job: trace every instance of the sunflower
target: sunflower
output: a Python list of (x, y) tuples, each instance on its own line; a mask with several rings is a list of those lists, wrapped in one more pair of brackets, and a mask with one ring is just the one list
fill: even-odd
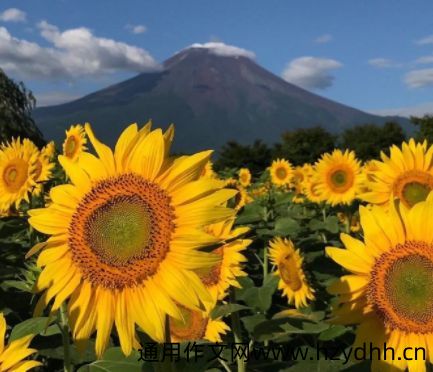
[(233, 178), (229, 178), (224, 181), (226, 189), (227, 188), (229, 188), (237, 191), (236, 195), (235, 195), (229, 203), (229, 205), (233, 208), (238, 211), (239, 210), (243, 207), (249, 202), (251, 201), (245, 188), (241, 185)]
[[(363, 230), (364, 242), (345, 234), (340, 235), (346, 249), (327, 247), (326, 252), (336, 262), (348, 270), (349, 274), (341, 277), (328, 288), (329, 293), (338, 295), (338, 301), (333, 310), (333, 322), (339, 324), (358, 324), (354, 347), (367, 344), (380, 349), (380, 356), (373, 353), (372, 371), (390, 370), (391, 364), (399, 370), (425, 371), (425, 365), (421, 357), (405, 360), (403, 352), (406, 347), (424, 347), (427, 360), (432, 362), (433, 340), (433, 223), (430, 217), (433, 212), (433, 201), (419, 202), (412, 209), (400, 208), (400, 214), (392, 202), (388, 211), (375, 205), (370, 211), (364, 207), (360, 207), (360, 222)], [(385, 342), (388, 349), (393, 349), (396, 357), (392, 361), (390, 356), (384, 361), (385, 352), (383, 348)]]
[(203, 177), (215, 178), (216, 176), (216, 174), (213, 169), (213, 165), (211, 160), (209, 160), (206, 164), (201, 175)]
[(37, 152), (38, 156), (35, 164), (36, 168), (33, 177), (36, 184), (32, 194), (39, 195), (42, 191), (42, 183), (48, 181), (51, 177), (51, 172), (55, 164), (50, 161), (52, 154), (52, 149), (49, 144), (40, 151), (39, 151), (34, 143), (27, 139), (23, 139), (23, 145), (33, 152)]
[(229, 329), (226, 323), (219, 319), (212, 320), (208, 314), (198, 311), (188, 309), (182, 306), (178, 306), (182, 314), (182, 319), (170, 318), (170, 334), (171, 342), (180, 342), (191, 341), (206, 340), (213, 343), (222, 342), (221, 336), (227, 333)]
[(97, 331), (95, 347), (97, 356), (101, 356), (108, 344), (111, 330), (115, 325), (123, 353), (128, 355), (136, 343), (135, 324), (157, 342), (163, 342), (166, 316), (182, 319), (182, 315), (176, 303), (195, 310), (208, 309), (212, 304), (211, 296), (193, 270), (214, 266), (221, 258), (198, 249), (205, 246), (216, 245), (221, 241), (203, 230), (205, 226), (233, 217), (235, 212), (223, 205), (237, 192), (223, 188), (223, 181), (199, 177), (212, 152), (206, 151), (190, 156), (183, 156), (173, 160), (168, 155), (173, 135), (173, 126), (164, 135), (160, 129), (152, 130), (148, 124), (139, 131), (134, 123), (121, 134), (114, 151), (96, 139), (90, 126), (86, 123), (85, 130), (98, 156), (83, 152), (75, 163), (65, 156), (59, 156), (59, 161), (72, 183), (51, 188), (52, 203), (46, 208), (31, 210), (29, 222), (37, 230), (51, 236), (48, 241), (34, 246), (28, 256), (43, 248), (36, 263), (43, 269), (35, 285), (35, 291), (44, 291), (34, 312), (38, 314), (53, 300), (51, 311), (56, 311), (66, 300), (73, 337), (82, 348), (93, 332)]
[(14, 205), (17, 209), (22, 200), (29, 202), (29, 196), (36, 184), (34, 178), (36, 171), (36, 164), (38, 157), (38, 151), (36, 146), (29, 146), (26, 141), (22, 142), (18, 139), (13, 139), (10, 143), (0, 146), (0, 210), (7, 210)]
[(232, 218), (227, 220), (208, 226), (206, 230), (211, 235), (223, 241), (224, 244), (212, 251), (212, 254), (217, 256), (221, 259), (213, 266), (196, 271), (202, 281), (211, 294), (215, 303), (225, 297), (230, 286), (239, 288), (240, 286), (236, 278), (247, 275), (242, 269), (242, 264), (247, 261), (244, 255), (241, 253), (252, 241), (248, 239), (241, 239), (240, 237), (250, 230), (246, 227), (240, 227), (233, 229), (234, 219)]
[(433, 146), (427, 147), (427, 142), (417, 143), (412, 139), (407, 143), (403, 141), (401, 149), (394, 145), (390, 149), (390, 156), (388, 157), (382, 151), (381, 156), (382, 161), (375, 161), (374, 163), (377, 169), (371, 172), (371, 180), (366, 184), (369, 191), (361, 195), (361, 198), (370, 203), (380, 205), (388, 209), (391, 195), (396, 198), (400, 199), (405, 207), (410, 208), (418, 202), (425, 200), (430, 191), (433, 189)]
[(251, 174), (248, 168), (241, 168), (238, 173), (239, 181), (240, 185), (244, 187), (248, 187), (251, 183)]
[(23, 360), (38, 350), (28, 348), (29, 345), (34, 335), (29, 335), (13, 341), (6, 345), (5, 346), (6, 322), (3, 313), (0, 313), (0, 371), (5, 372), (25, 372), (42, 364), (38, 361), (34, 360)]
[(54, 141), (50, 141), (41, 151), (42, 154), (48, 158), (51, 159), (55, 156), (56, 152), (56, 149)]
[(304, 181), (305, 177), (304, 171), (303, 167), (297, 166), (292, 170), (292, 187), (296, 188), (299, 185)]
[(360, 163), (356, 160), (354, 151), (345, 150), (344, 154), (341, 150), (337, 149), (330, 154), (326, 152), (316, 164), (316, 175), (315, 179), (317, 192), (321, 194), (326, 202), (332, 205), (343, 204), (350, 204), (355, 198), (360, 189), (362, 183), (362, 179), (360, 171)]
[(273, 161), (270, 168), (270, 172), (272, 183), (278, 186), (288, 185), (290, 183), (292, 175), (292, 168), (291, 163), (284, 159), (278, 159)]
[(312, 180), (305, 180), (303, 183), (303, 193), (310, 202), (320, 204), (324, 199), (321, 193), (317, 190), (317, 183), (316, 183)]
[(82, 152), (86, 151), (86, 144), (87, 142), (86, 133), (82, 125), (78, 124), (76, 125), (72, 125), (66, 132), (66, 136), (65, 140), (63, 144), (63, 155), (73, 161), (76, 161)]
[(307, 300), (314, 300), (314, 289), (311, 288), (308, 283), (302, 267), (303, 259), (300, 254), (299, 250), (295, 250), (293, 243), (290, 240), (277, 237), (270, 242), (270, 247), (269, 254), (271, 263), (277, 267), (277, 269), (274, 274), (280, 278), (278, 288), (283, 290), (283, 294), (288, 297), (289, 305), (294, 303), (296, 308), (307, 306)]

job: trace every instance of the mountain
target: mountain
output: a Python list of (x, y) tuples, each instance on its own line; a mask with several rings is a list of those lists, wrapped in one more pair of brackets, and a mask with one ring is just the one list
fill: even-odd
[(258, 138), (267, 143), (276, 142), (284, 131), (302, 127), (321, 125), (335, 134), (347, 128), (362, 123), (382, 123), (393, 119), (407, 128), (409, 120), (402, 118), (376, 116), (338, 103), (307, 91), (287, 82), (266, 70), (247, 57), (218, 55), (212, 49), (192, 47), (182, 51), (165, 61), (160, 72), (144, 73), (71, 102), (55, 106), (38, 108), (34, 112), (34, 118), (47, 139), (63, 140), (65, 129), (75, 123), (90, 122), (99, 138), (112, 146), (125, 125), (133, 122), (144, 123), (151, 118), (156, 126), (167, 127), (171, 122), (176, 124), (174, 151), (187, 153), (208, 148), (217, 149), (232, 139), (244, 144), (251, 143)]

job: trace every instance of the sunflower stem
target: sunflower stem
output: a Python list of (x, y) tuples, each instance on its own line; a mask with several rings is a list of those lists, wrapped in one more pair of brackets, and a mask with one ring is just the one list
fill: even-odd
[(60, 318), (60, 322), (62, 337), (64, 353), (64, 372), (72, 372), (73, 370), (71, 360), (70, 347), (70, 343), (69, 330), (67, 312), (66, 303), (63, 303), (60, 308), (59, 314)]
[[(232, 327), (234, 338), (235, 343), (238, 344), (242, 343), (241, 323), (240, 321), (239, 312), (232, 312), (231, 315)], [(245, 372), (246, 368), (245, 363), (240, 356), (237, 356), (237, 371), (240, 372)], [(230, 303), (235, 304), (236, 302), (235, 290), (232, 286), (230, 289)]]

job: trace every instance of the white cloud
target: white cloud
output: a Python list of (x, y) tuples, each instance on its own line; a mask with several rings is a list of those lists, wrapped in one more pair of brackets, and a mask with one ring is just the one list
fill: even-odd
[(330, 34), (325, 34), (318, 36), (314, 41), (315, 43), (322, 44), (328, 43), (332, 41), (333, 40), (333, 36)]
[(426, 114), (433, 114), (433, 102), (424, 102), (426, 103), (421, 103), (413, 106), (409, 106), (397, 108), (385, 108), (383, 109), (365, 110), (373, 114), (387, 116), (385, 115), (395, 116), (393, 115), (399, 116), (403, 116), (407, 117), (414, 116), (419, 116), (417, 117), (423, 116)]
[(0, 27), (0, 66), (8, 73), (22, 77), (34, 79), (40, 78), (69, 79), (82, 76), (94, 77), (121, 71), (129, 71), (138, 72), (158, 70), (160, 66), (146, 50), (110, 39), (97, 37), (88, 29), (83, 27), (61, 31), (57, 27), (42, 20), (38, 25), (41, 35), (52, 45), (48, 47), (43, 47), (36, 43), (13, 37), (5, 27)]
[(433, 56), (422, 56), (415, 60), (415, 63), (418, 64), (429, 64), (433, 63)]
[(282, 74), (283, 79), (289, 82), (307, 89), (324, 89), (329, 87), (333, 84), (334, 77), (330, 72), (343, 66), (341, 63), (333, 59), (312, 57), (307, 56), (295, 59), (288, 63)]
[(416, 41), (415, 43), (419, 45), (426, 45), (433, 44), (433, 35), (429, 35)]
[(144, 25), (136, 25), (128, 24), (124, 27), (128, 30), (134, 34), (141, 34), (146, 32), (147, 31), (147, 27)]
[(81, 95), (66, 92), (58, 91), (52, 91), (54, 92), (39, 93), (35, 93), (37, 103), (37, 107), (40, 107), (53, 105), (57, 105), (71, 101), (72, 101), (81, 97)]
[(222, 42), (208, 42), (203, 44), (199, 43), (192, 44), (185, 49), (192, 48), (204, 48), (209, 50), (213, 54), (221, 56), (234, 57), (238, 57), (242, 56), (251, 59), (255, 59), (255, 53), (251, 51), (245, 49), (230, 45), (228, 45)]
[(16, 8), (10, 8), (0, 13), (0, 21), (7, 22), (25, 22), (26, 20), (26, 13)]
[(397, 63), (394, 61), (390, 59), (384, 58), (373, 58), (375, 59), (370, 59), (368, 60), (368, 64), (374, 67), (379, 68), (392, 68), (401, 67), (401, 64)]
[(407, 86), (411, 87), (412, 88), (418, 88), (428, 86), (432, 86), (433, 84), (433, 68), (429, 68), (425, 69), (413, 70), (406, 74), (404, 80)]

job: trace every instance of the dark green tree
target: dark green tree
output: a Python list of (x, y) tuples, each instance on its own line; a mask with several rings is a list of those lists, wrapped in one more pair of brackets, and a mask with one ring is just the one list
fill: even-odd
[(399, 145), (405, 140), (405, 135), (400, 125), (394, 122), (387, 122), (382, 126), (370, 124), (359, 125), (345, 130), (341, 136), (341, 146), (343, 149), (347, 148), (355, 151), (357, 157), (362, 160), (366, 160), (379, 157), (381, 151), (388, 152), (390, 146), (394, 144)]
[(413, 124), (417, 127), (417, 129), (415, 133), (415, 139), (421, 141), (425, 139), (431, 144), (433, 144), (433, 115), (424, 115), (423, 117), (419, 117), (411, 116), (410, 119)]
[(301, 165), (307, 162), (314, 163), (324, 152), (328, 152), (333, 150), (335, 146), (336, 137), (318, 125), (317, 127), (296, 129), (292, 131), (287, 132), (282, 135), (281, 143), (277, 143), (274, 147), (273, 152), (273, 158), (284, 158), (296, 165)]
[(31, 112), (35, 105), (35, 99), (31, 92), (26, 89), (23, 83), (17, 83), (12, 80), (0, 69), (0, 142), (4, 142), (12, 137), (28, 137), (38, 145), (43, 145), (43, 138), (41, 133), (36, 126), (31, 116)]
[(251, 145), (242, 145), (234, 141), (229, 142), (220, 149), (218, 159), (215, 161), (214, 168), (219, 171), (230, 168), (237, 168), (246, 167), (251, 171), (253, 175), (259, 175), (270, 165), (271, 159), (271, 151), (269, 147), (258, 139)]

